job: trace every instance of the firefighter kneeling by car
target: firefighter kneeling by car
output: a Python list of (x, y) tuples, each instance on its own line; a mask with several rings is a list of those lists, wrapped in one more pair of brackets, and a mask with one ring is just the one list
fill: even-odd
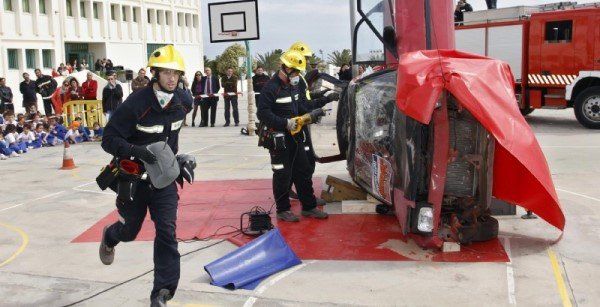
[(153, 72), (153, 78), (148, 86), (132, 94), (114, 111), (105, 129), (101, 147), (115, 157), (96, 180), (102, 189), (109, 187), (117, 193), (116, 205), (120, 216), (118, 222), (104, 228), (99, 253), (102, 263), (109, 265), (114, 261), (115, 247), (119, 242), (133, 241), (139, 232), (148, 210), (155, 225), (156, 233), (154, 244), (154, 284), (151, 294), (151, 306), (166, 306), (166, 302), (174, 295), (180, 278), (180, 256), (175, 232), (178, 202), (177, 182), (183, 187), (183, 179), (192, 184), (196, 164), (193, 156), (183, 155), (174, 156), (178, 150), (179, 133), (186, 115), (192, 108), (193, 100), (190, 94), (177, 88), (178, 81), (185, 71), (183, 59), (178, 51), (170, 44), (153, 52), (147, 64)]
[(328, 214), (318, 209), (312, 183), (312, 168), (309, 161), (310, 145), (306, 127), (300, 127), (303, 121), (299, 118), (307, 118), (309, 122), (317, 122), (320, 117), (324, 115), (324, 111), (319, 107), (312, 109), (307, 100), (305, 90), (300, 88), (300, 73), (306, 70), (306, 59), (299, 51), (289, 50), (280, 57), (282, 64), (280, 71), (263, 87), (259, 98), (257, 116), (260, 121), (259, 132), (259, 145), (269, 149), (273, 173), (273, 192), (277, 208), (277, 218), (282, 221), (293, 222), (298, 222), (300, 218), (290, 211), (290, 202), (289, 198), (290, 186), (293, 181), (297, 191), (298, 197), (302, 205), (301, 216), (322, 219), (328, 218)]

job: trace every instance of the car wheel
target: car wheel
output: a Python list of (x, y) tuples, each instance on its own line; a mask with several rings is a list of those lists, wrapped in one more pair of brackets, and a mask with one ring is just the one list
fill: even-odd
[(348, 96), (348, 86), (341, 92), (340, 99), (338, 105), (336, 121), (336, 128), (338, 145), (340, 153), (346, 158), (348, 157), (347, 152), (349, 145), (349, 131), (348, 127), (350, 119), (349, 105)]
[(600, 86), (593, 86), (585, 90), (578, 95), (575, 101), (574, 108), (575, 115), (580, 124), (587, 128), (594, 129), (600, 129)]

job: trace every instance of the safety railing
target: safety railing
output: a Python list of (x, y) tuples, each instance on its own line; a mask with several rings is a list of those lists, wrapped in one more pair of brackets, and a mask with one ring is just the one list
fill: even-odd
[(106, 122), (102, 107), (102, 100), (75, 100), (67, 102), (63, 106), (63, 112), (62, 116), (65, 124), (69, 124), (73, 122), (76, 117), (81, 117), (81, 122), (80, 124), (86, 127), (91, 127), (97, 122), (102, 127), (104, 127)]

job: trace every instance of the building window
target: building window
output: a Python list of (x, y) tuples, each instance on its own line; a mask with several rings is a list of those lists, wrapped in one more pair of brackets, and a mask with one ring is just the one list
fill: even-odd
[(166, 25), (170, 26), (172, 23), (172, 13), (170, 12), (169, 11), (166, 15)]
[(137, 23), (138, 21), (138, 17), (139, 9), (137, 8), (133, 8), (133, 14), (132, 19), (134, 23)]
[(87, 18), (86, 13), (85, 3), (84, 1), (80, 1), (80, 16), (83, 18)]
[(42, 52), (43, 67), (46, 68), (53, 68), (53, 58), (52, 54), (53, 50), (47, 49), (43, 49)]
[(46, 0), (40, 0), (38, 1), (39, 13), (42, 14), (46, 14)]
[(17, 49), (7, 49), (8, 61), (8, 68), (11, 69), (15, 69), (15, 70), (19, 69), (19, 50)]
[(189, 16), (191, 15), (186, 14), (185, 17), (185, 26), (188, 27), (190, 26), (190, 20)]
[(95, 2), (93, 2), (93, 16), (95, 19), (99, 19), (99, 3)]
[(163, 23), (163, 18), (162, 18), (163, 16), (162, 11), (157, 11), (157, 23), (158, 25), (162, 25)]
[(197, 15), (193, 15), (193, 26), (194, 28), (198, 28), (199, 26), (199, 16)]
[(152, 17), (151, 19), (152, 13), (152, 11), (151, 10), (147, 10), (147, 21), (149, 24), (152, 23)]
[(546, 23), (545, 36), (545, 41), (548, 43), (566, 43), (571, 42), (572, 38), (573, 20), (566, 20), (564, 21), (555, 21)]
[(122, 6), (122, 21), (127, 21), (127, 8), (126, 6)]
[(36, 51), (38, 50), (32, 49), (27, 49), (25, 50), (26, 54), (26, 67), (29, 69), (35, 69), (36, 67)]
[(22, 8), (23, 12), (27, 13), (31, 13), (30, 7), (30, 3), (29, 0), (22, 0)]
[(181, 13), (178, 13), (178, 25), (181, 27), (183, 27), (184, 23), (183, 19), (184, 17), (182, 16), (185, 16)]
[(111, 19), (115, 21), (117, 20), (116, 18), (116, 14), (117, 6), (115, 5), (111, 5)]
[(4, 0), (4, 9), (7, 11), (13, 11), (12, 0)]
[(66, 6), (67, 16), (72, 17), (73, 17), (73, 13), (72, 2), (71, 0), (66, 0)]

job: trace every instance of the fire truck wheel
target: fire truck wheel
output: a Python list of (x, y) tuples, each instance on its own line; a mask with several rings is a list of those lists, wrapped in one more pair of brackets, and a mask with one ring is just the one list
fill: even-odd
[(600, 86), (594, 86), (586, 89), (577, 96), (574, 106), (574, 110), (576, 117), (580, 124), (587, 128), (594, 129), (600, 129)]
[(532, 113), (535, 110), (532, 108), (529, 108), (525, 109), (520, 109), (521, 114), (524, 116), (526, 116)]

